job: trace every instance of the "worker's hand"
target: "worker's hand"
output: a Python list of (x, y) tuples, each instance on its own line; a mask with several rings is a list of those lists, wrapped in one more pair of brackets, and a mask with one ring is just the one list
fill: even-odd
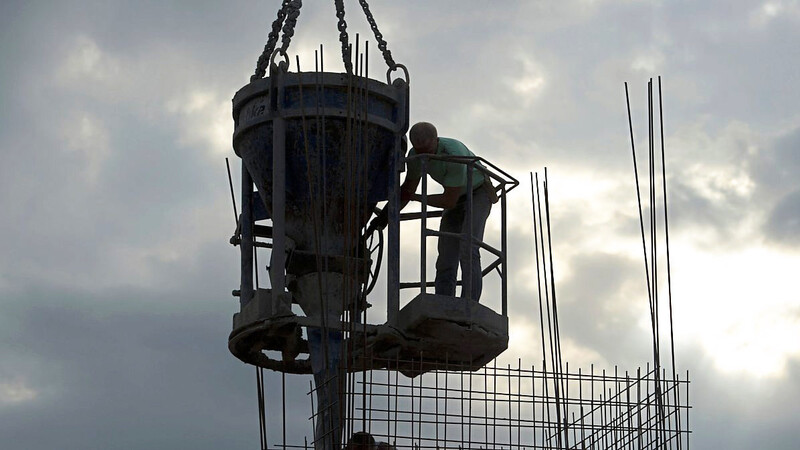
[(366, 234), (368, 235), (372, 234), (376, 230), (381, 230), (387, 226), (388, 222), (388, 205), (377, 214), (375, 218), (373, 218), (368, 227)]
[(401, 198), (404, 202), (409, 202), (413, 201), (420, 202), (422, 201), (422, 195), (418, 194), (412, 192), (410, 193), (409, 193), (404, 196), (406, 198)]

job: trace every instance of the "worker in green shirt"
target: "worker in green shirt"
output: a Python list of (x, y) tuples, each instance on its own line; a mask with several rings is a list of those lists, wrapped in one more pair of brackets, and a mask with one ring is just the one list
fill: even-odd
[[(455, 296), (457, 270), (460, 262), (462, 276), (462, 286), (461, 297), (479, 300), (482, 288), (482, 279), (479, 246), (483, 239), (485, 225), (495, 198), (493, 187), (479, 168), (472, 168), (472, 204), (467, 206), (468, 164), (463, 163), (430, 159), (425, 164), (427, 174), (444, 188), (443, 193), (427, 196), (427, 204), (444, 209), (439, 231), (452, 234), (440, 236), (438, 240), (438, 256), (436, 264), (435, 293), (440, 295)], [(476, 156), (465, 145), (456, 139), (440, 137), (434, 125), (420, 121), (410, 128), (409, 135), (413, 148), (408, 153), (406, 176), (401, 188), (401, 209), (410, 201), (422, 201), (422, 196), (415, 193), (422, 176), (422, 163), (420, 158), (411, 158), (415, 155), (427, 154), (431, 155), (472, 157)], [(472, 234), (473, 242), (470, 249), (467, 232)], [(470, 227), (470, 212), (472, 218)]]

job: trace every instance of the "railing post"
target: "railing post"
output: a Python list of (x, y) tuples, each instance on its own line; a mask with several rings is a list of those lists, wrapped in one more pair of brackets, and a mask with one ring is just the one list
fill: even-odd
[(399, 312), (399, 300), (400, 282), (399, 278), (400, 218), (400, 173), (403, 168), (405, 153), (405, 134), (409, 127), (410, 98), (409, 94), (408, 77), (404, 83), (397, 80), (391, 84), (402, 94), (398, 104), (397, 114), (400, 119), (396, 131), (393, 158), (394, 168), (391, 180), (387, 206), (388, 210), (388, 229), (387, 294), (387, 322), (391, 324), (395, 323)]
[(240, 229), (240, 245), (241, 271), (240, 294), (240, 306), (244, 307), (253, 297), (254, 293), (253, 282), (253, 238), (252, 204), (253, 184), (249, 171), (246, 168), (244, 162), (242, 162), (241, 178), (242, 200), (242, 213), (239, 221)]
[(428, 158), (426, 157), (421, 158), (422, 196), (422, 210), (421, 221), (420, 244), (421, 254), (420, 263), (421, 293), (427, 293), (427, 288), (426, 264), (427, 258), (426, 259), (427, 252), (426, 246), (427, 240), (427, 164)]
[(272, 90), (270, 94), (278, 97), (270, 102), (275, 105), (274, 118), (272, 122), (273, 128), (272, 154), (273, 158), (272, 175), (272, 203), (273, 243), (272, 256), (270, 264), (270, 278), (272, 290), (272, 314), (276, 316), (278, 306), (282, 299), (285, 289), (285, 263), (286, 259), (285, 246), (285, 146), (286, 122), (282, 116), (281, 99), (283, 88), (283, 71), (280, 67), (276, 70), (272, 70), (271, 77), (276, 82), (277, 88)]
[(505, 180), (501, 184), (501, 237), (501, 264), (502, 268), (501, 275), (501, 287), (502, 309), (502, 314), (505, 318), (508, 314), (507, 301), (507, 253), (508, 249), (507, 240), (507, 210)]
[(468, 265), (467, 270), (461, 269), (463, 282), (462, 283), (462, 297), (472, 301), (473, 273), (473, 243), (474, 239), (472, 231), (473, 227), (473, 165), (474, 161), (466, 162), (467, 177), (466, 190), (467, 188), (466, 199), (467, 205), (466, 209), (467, 219), (467, 237), (466, 241), (468, 253)]
[(399, 214), (400, 192), (400, 177), (401, 165), (403, 160), (402, 149), (402, 138), (398, 136), (395, 141), (394, 150), (395, 163), (391, 181), (387, 207), (388, 209), (387, 254), (388, 258), (387, 265), (387, 322), (391, 324), (395, 323), (397, 315), (399, 311), (399, 265), (400, 231)]

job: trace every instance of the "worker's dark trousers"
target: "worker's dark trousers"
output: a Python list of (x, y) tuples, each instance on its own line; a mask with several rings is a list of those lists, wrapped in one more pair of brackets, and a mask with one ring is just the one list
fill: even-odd
[[(479, 244), (483, 239), (486, 221), (489, 215), (492, 204), (485, 188), (479, 188), (473, 191), (471, 208), (468, 207), (466, 194), (461, 197), (455, 207), (444, 211), (442, 217), (439, 231), (443, 232), (454, 233), (461, 236), (440, 236), (438, 240), (438, 258), (436, 264), (435, 293), (440, 295), (455, 296), (457, 270), (460, 263), (462, 278), (462, 286), (461, 297), (468, 298), (466, 286), (471, 285), (470, 298), (477, 301), (480, 297), (482, 289), (482, 280)], [(471, 249), (468, 239), (468, 233), (470, 229), (470, 211), (472, 216), (471, 231), (473, 239)]]

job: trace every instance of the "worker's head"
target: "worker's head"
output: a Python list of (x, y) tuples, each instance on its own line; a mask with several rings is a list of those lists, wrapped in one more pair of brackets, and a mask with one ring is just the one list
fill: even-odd
[(418, 122), (412, 126), (409, 132), (409, 135), (412, 145), (417, 153), (424, 153), (433, 154), (436, 152), (438, 144), (438, 134), (434, 125), (427, 122)]
[(386, 442), (379, 442), (377, 445), (377, 450), (396, 450), (395, 447), (390, 444)]
[(376, 444), (375, 440), (372, 435), (368, 433), (363, 431), (359, 431), (354, 433), (351, 437), (346, 446), (346, 450), (374, 450)]

